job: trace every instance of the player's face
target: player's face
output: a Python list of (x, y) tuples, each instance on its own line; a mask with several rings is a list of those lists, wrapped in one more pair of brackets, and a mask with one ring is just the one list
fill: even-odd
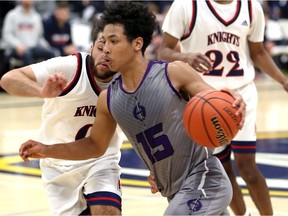
[(131, 64), (135, 58), (135, 53), (134, 42), (130, 43), (127, 39), (126, 35), (124, 34), (124, 30), (122, 26), (118, 25), (109, 24), (107, 25), (106, 25), (103, 31), (103, 39), (105, 43), (104, 51), (105, 55), (105, 59), (111, 70), (120, 72), (123, 71), (123, 67), (129, 67), (129, 64)]
[(110, 70), (108, 66), (103, 57), (103, 49), (104, 45), (102, 35), (102, 33), (99, 33), (97, 38), (95, 42), (91, 48), (90, 53), (90, 54), (92, 58), (90, 58), (90, 68), (91, 68), (93, 72), (95, 77), (103, 81), (108, 80), (106, 81), (110, 81), (114, 74), (116, 74), (116, 72)]

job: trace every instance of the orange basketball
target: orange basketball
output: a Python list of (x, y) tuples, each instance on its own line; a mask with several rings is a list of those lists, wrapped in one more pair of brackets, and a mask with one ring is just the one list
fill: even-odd
[(208, 91), (200, 92), (192, 98), (187, 104), (184, 111), (183, 116), (184, 127), (186, 131), (190, 138), (198, 144), (204, 146), (213, 148), (228, 144), (229, 144), (238, 132), (238, 124), (240, 120), (240, 116), (236, 116), (235, 113), (238, 110), (231, 106), (235, 99), (229, 94), (225, 92), (213, 90)]

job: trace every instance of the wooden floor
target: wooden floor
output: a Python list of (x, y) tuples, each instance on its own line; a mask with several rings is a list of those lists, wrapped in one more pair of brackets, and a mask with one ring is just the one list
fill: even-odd
[[(41, 121), (40, 116), (42, 100), (30, 98), (21, 98), (7, 95), (6, 93), (1, 93), (0, 96), (0, 216), (13, 216), (17, 215), (26, 216), (46, 216), (50, 215), (48, 209), (47, 202), (39, 175), (39, 170), (34, 168), (24, 167), (19, 165), (21, 161), (17, 153), (19, 147), (21, 143), (36, 136)], [(288, 138), (288, 94), (284, 92), (278, 84), (264, 76), (256, 80), (259, 93), (259, 104), (258, 117), (257, 121), (259, 138), (266, 136)], [(167, 205), (166, 199), (158, 195), (151, 195), (149, 188), (140, 186), (128, 186), (128, 184), (124, 184), (123, 189), (123, 216), (146, 216), (158, 216), (162, 215)], [(288, 189), (287, 183), (282, 194), (280, 191), (271, 196), (275, 215), (284, 216), (288, 215)], [(245, 195), (245, 200), (252, 215), (259, 215), (249, 196)], [(282, 154), (282, 158), (285, 167), (284, 172), (288, 172), (288, 154)], [(288, 182), (288, 178), (283, 180), (284, 184)], [(247, 193), (244, 187), (243, 192)], [(285, 143), (288, 148), (288, 143)], [(29, 172), (30, 177), (26, 172)]]

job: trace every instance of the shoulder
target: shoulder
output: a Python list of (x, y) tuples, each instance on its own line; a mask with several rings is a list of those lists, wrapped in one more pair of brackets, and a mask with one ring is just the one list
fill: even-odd
[[(181, 10), (181, 12), (189, 10), (192, 6), (192, 2), (194, 1), (184, 0), (174, 0), (172, 4), (171, 5), (169, 10), (176, 13), (176, 12), (180, 12)], [(181, 16), (183, 16), (183, 14), (178, 14)], [(172, 14), (175, 15), (177, 14)]]
[(76, 64), (78, 62), (78, 58), (76, 54), (75, 55), (61, 56), (57, 57), (47, 60), (48, 62), (50, 61), (55, 63), (56, 64), (65, 65), (69, 66), (70, 65)]
[(250, 2), (252, 11), (255, 13), (260, 13), (258, 12), (262, 13), (263, 11), (263, 9), (261, 3), (257, 0), (252, 0), (247, 2), (249, 3)]
[(179, 60), (168, 63), (167, 70), (170, 71), (178, 70), (182, 68), (184, 68), (188, 66), (188, 64), (183, 62), (184, 61), (177, 61)]
[(18, 7), (17, 7), (13, 9), (9, 11), (8, 11), (5, 17), (5, 19), (9, 19), (10, 18), (19, 16), (20, 11)]
[(101, 110), (106, 110), (108, 113), (108, 98), (106, 97), (110, 96), (108, 94), (108, 90), (106, 89), (104, 90), (102, 90), (100, 94), (97, 102), (97, 106), (98, 108), (100, 107), (103, 109)]
[(56, 72), (60, 72), (60, 71), (64, 73), (67, 71), (69, 73), (71, 73), (71, 71), (76, 71), (78, 63), (78, 58), (74, 55), (71, 55), (67, 56), (61, 56), (53, 58), (34, 64), (31, 65), (33, 71), (40, 71), (45, 68), (46, 69), (52, 70)]
[(186, 73), (186, 71), (188, 71), (192, 69), (188, 64), (181, 61), (175, 61), (170, 63), (169, 63), (167, 67), (167, 74), (171, 81), (176, 80), (182, 79), (183, 75), (187, 74)]
[(32, 8), (31, 13), (34, 17), (34, 19), (38, 19), (36, 20), (41, 21), (42, 24), (42, 19), (40, 14), (34, 9), (33, 10)]
[(250, 9), (252, 13), (252, 26), (255, 26), (255, 28), (259, 28), (259, 25), (261, 25), (261, 28), (265, 29), (265, 21), (264, 14), (262, 6), (258, 0), (251, 0), (250, 3), (251, 9)]
[(184, 8), (187, 6), (193, 5), (192, 4), (193, 1), (185, 0), (174, 0), (173, 3), (173, 5)]
[(167, 69), (168, 76), (173, 80), (181, 80), (185, 82), (189, 80), (190, 78), (195, 76), (196, 74), (198, 77), (198, 72), (193, 69), (189, 64), (181, 61), (176, 61), (169, 63)]
[(250, 2), (253, 8), (261, 9), (262, 11), (262, 6), (259, 0), (248, 0), (248, 4)]

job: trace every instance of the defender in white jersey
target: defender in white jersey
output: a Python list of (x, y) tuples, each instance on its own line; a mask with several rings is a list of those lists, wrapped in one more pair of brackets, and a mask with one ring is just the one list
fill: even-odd
[[(149, 62), (144, 56), (145, 50), (151, 41), (155, 26), (155, 15), (144, 5), (138, 2), (131, 2), (121, 1), (108, 6), (101, 17), (101, 24), (103, 28), (103, 35), (105, 59), (111, 70), (119, 71), (121, 75), (108, 87), (108, 91), (102, 91), (98, 100), (96, 117), (89, 137), (70, 143), (50, 145), (45, 145), (31, 140), (24, 143), (18, 151), (25, 162), (31, 157), (49, 157), (69, 159), (86, 159), (92, 157), (100, 156), (105, 152), (116, 126), (117, 122), (139, 155), (156, 178), (159, 189), (164, 197), (168, 197), (169, 205), (164, 215), (228, 215), (227, 207), (232, 197), (231, 184), (219, 160), (211, 154), (213, 150), (196, 144), (188, 137), (183, 126), (182, 117), (186, 102), (182, 97), (181, 90), (192, 96), (199, 92), (213, 88), (205, 83), (197, 73), (188, 65), (180, 61), (168, 64), (167, 62)], [(243, 117), (238, 127), (242, 127), (245, 114), (245, 104), (241, 96), (233, 93), (235, 99), (234, 106), (239, 108), (235, 114)], [(67, 155), (60, 154), (64, 149)]]
[[(233, 186), (233, 198), (230, 206), (236, 215), (243, 215), (246, 210), (241, 190), (236, 181), (236, 177), (234, 173), (230, 157), (232, 148), (239, 172), (246, 183), (251, 196), (257, 207), (261, 215), (270, 215), (273, 213), (268, 190), (265, 180), (258, 169), (255, 161), (256, 145), (256, 116), (257, 102), (258, 98), (256, 88), (253, 82), (255, 75), (254, 64), (277, 81), (282, 84), (284, 89), (288, 91), (288, 80), (277, 67), (270, 56), (264, 49), (262, 42), (263, 42), (265, 24), (262, 9), (260, 3), (256, 0), (227, 0), (223, 1), (211, 0), (204, 1), (200, 0), (175, 0), (172, 4), (164, 20), (162, 28), (164, 33), (163, 40), (158, 53), (158, 58), (170, 61), (180, 60), (187, 63), (202, 74), (202, 79), (217, 89), (226, 88), (231, 89), (241, 94), (247, 105), (247, 112), (244, 127), (239, 132), (229, 146), (225, 148), (218, 148), (215, 152), (223, 164), (228, 174)], [(180, 43), (180, 52), (175, 49)]]
[[(79, 53), (70, 56), (53, 58), (46, 61), (35, 64), (8, 72), (1, 80), (2, 87), (12, 94), (24, 96), (33, 96), (44, 97), (45, 101), (42, 110), (42, 121), (40, 132), (39, 141), (49, 144), (71, 142), (82, 138), (89, 135), (96, 113), (97, 108), (96, 104), (101, 90), (106, 89), (113, 77), (116, 73), (109, 70), (102, 57), (104, 43), (100, 40), (102, 33), (95, 29), (93, 46), (91, 46), (91, 53)], [(120, 168), (118, 164), (120, 159), (120, 146), (122, 142), (121, 131), (117, 129), (104, 155), (98, 158), (93, 158), (86, 160), (64, 160), (49, 158), (39, 160), (42, 173), (42, 178), (47, 195), (52, 214), (55, 215), (85, 215), (89, 214), (96, 215), (117, 215), (121, 214)], [(69, 154), (63, 150), (61, 154)]]

